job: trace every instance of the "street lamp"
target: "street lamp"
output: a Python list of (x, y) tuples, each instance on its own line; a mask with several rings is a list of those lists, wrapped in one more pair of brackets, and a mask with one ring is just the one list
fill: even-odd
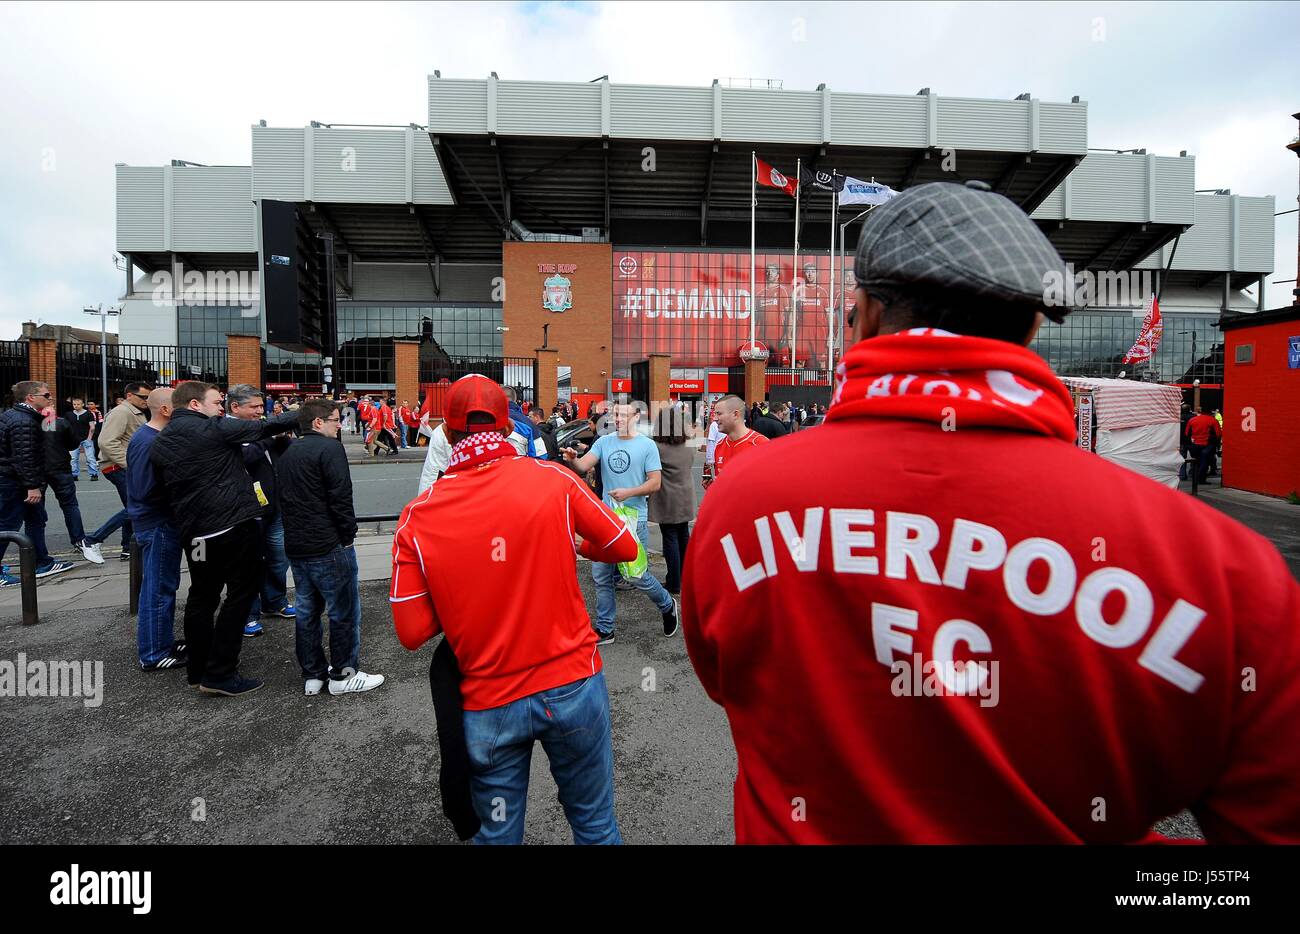
[(122, 311), (121, 307), (105, 309), (102, 304), (93, 308), (88, 306), (83, 309), (84, 313), (99, 316), (101, 321), (101, 366), (102, 412), (106, 417), (109, 411), (108, 400), (106, 321), (108, 316), (120, 316)]

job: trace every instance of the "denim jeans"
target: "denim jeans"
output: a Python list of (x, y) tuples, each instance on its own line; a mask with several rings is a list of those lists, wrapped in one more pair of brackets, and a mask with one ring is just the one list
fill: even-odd
[(84, 526), (76, 494), (76, 483), (72, 475), (64, 473), (50, 473), (48, 477), (50, 486), (61, 508), (69, 536), (73, 545), (80, 543), (85, 537)]
[[(331, 676), (341, 679), (358, 670), (361, 614), (358, 568), (355, 548), (336, 546), (330, 553), (319, 557), (291, 559), (296, 591), (296, 652), (304, 680), (325, 678)], [(330, 663), (328, 667), (322, 645), (321, 611), (328, 611), (330, 631)]]
[(471, 796), (482, 825), (474, 840), (475, 844), (517, 844), (522, 843), (531, 757), (535, 739), (541, 742), (576, 844), (621, 844), (614, 806), (613, 767), (608, 694), (603, 672), (581, 680), (529, 695), (498, 708), (463, 712), (465, 739), (471, 766)]
[(164, 523), (152, 529), (136, 531), (136, 542), (141, 552), (142, 575), (137, 624), (138, 653), (141, 665), (151, 665), (170, 654), (174, 646), (174, 629), (176, 594), (180, 581), (182, 549), (178, 531), (169, 523)]
[[(53, 561), (46, 548), (45, 529), (47, 517), (43, 500), (34, 504), (26, 504), (27, 489), (12, 478), (0, 476), (0, 531), (24, 531), (33, 544), (38, 568), (49, 564)], [(8, 541), (0, 541), (0, 562), (8, 549)]]
[(104, 472), (104, 476), (117, 490), (123, 508), (107, 520), (103, 525), (85, 539), (94, 544), (104, 543), (118, 528), (122, 529), (122, 550), (129, 551), (133, 530), (127, 510), (126, 476), (124, 470), (116, 470), (109, 472)]
[(79, 443), (78, 447), (71, 452), (71, 475), (74, 479), (79, 476), (80, 464), (80, 456), (84, 452), (89, 472), (92, 477), (98, 475), (99, 467), (95, 455), (94, 444), (92, 440), (87, 439)]
[[(603, 635), (607, 635), (614, 630), (616, 611), (615, 582), (620, 575), (616, 564), (593, 563), (592, 571), (597, 593), (597, 617), (594, 628)], [(648, 569), (641, 577), (630, 582), (635, 589), (644, 592), (655, 604), (661, 613), (670, 611), (673, 597)], [(642, 545), (648, 548), (649, 541), (648, 522), (642, 519), (638, 524), (637, 535)]]
[(263, 519), (258, 520), (263, 533), (265, 560), (265, 573), (260, 593), (251, 606), (248, 622), (256, 622), (264, 610), (271, 613), (279, 612), (287, 606), (287, 574), (289, 563), (284, 547), (284, 529), (281, 515), (277, 513), (269, 522)]
[(666, 590), (671, 594), (680, 593), (681, 574), (685, 561), (690, 535), (689, 521), (685, 523), (660, 524), (664, 554), (667, 570), (664, 585)]

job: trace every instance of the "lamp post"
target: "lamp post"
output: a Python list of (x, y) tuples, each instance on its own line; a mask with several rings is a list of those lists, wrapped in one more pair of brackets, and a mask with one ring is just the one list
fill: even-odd
[(101, 369), (102, 411), (106, 418), (109, 410), (108, 399), (107, 359), (106, 322), (108, 316), (120, 316), (122, 308), (114, 308), (104, 309), (102, 304), (94, 308), (88, 307), (83, 309), (84, 313), (99, 316), (101, 321), (101, 340), (100, 344), (101, 358)]

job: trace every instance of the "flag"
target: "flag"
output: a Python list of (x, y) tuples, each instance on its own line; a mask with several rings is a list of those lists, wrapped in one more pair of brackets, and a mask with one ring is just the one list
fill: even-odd
[(757, 182), (762, 185), (782, 190), (792, 197), (796, 196), (798, 188), (798, 180), (788, 178), (772, 166), (761, 159), (756, 158), (757, 166)]
[(877, 205), (882, 204), (896, 196), (898, 192), (886, 185), (873, 182), (866, 182), (850, 177), (845, 177), (843, 187), (840, 194), (839, 203), (844, 206), (857, 205)]
[(831, 170), (817, 170), (805, 168), (800, 170), (799, 177), (800, 185), (806, 187), (810, 186), (819, 189), (829, 191), (839, 191), (843, 189), (846, 177)]
[(1122, 360), (1125, 365), (1150, 360), (1158, 348), (1163, 332), (1163, 326), (1156, 296), (1152, 294), (1147, 307), (1147, 311), (1138, 338)]

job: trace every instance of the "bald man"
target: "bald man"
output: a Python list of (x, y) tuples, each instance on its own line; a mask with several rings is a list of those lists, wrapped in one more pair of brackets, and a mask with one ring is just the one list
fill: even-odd
[(179, 584), (182, 549), (178, 530), (173, 522), (165, 489), (157, 480), (150, 455), (153, 443), (172, 417), (172, 388), (161, 387), (149, 392), (147, 403), (151, 419), (131, 436), (127, 449), (127, 488), (128, 512), (141, 553), (143, 571), (139, 605), (137, 632), (139, 663), (143, 671), (184, 670), (188, 660), (183, 643), (176, 643), (174, 636), (175, 596)]

